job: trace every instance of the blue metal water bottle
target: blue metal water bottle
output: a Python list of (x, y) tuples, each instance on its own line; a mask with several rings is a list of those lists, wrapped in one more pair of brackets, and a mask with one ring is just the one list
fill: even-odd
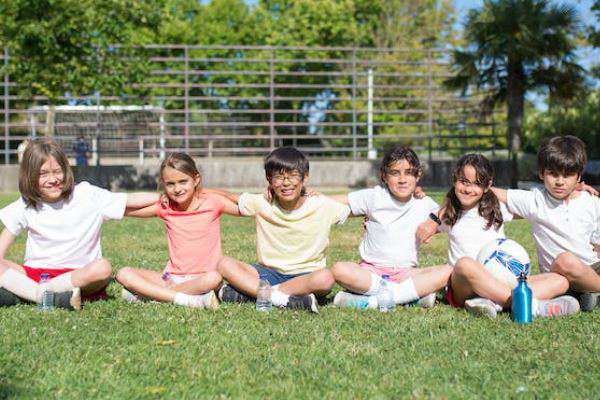
[(514, 322), (522, 324), (527, 324), (532, 322), (532, 292), (527, 283), (527, 275), (523, 270), (520, 274), (518, 284), (512, 291), (512, 318)]

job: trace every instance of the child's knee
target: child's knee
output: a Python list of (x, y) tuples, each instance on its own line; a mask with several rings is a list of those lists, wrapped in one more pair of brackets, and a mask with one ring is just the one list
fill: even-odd
[(468, 279), (473, 278), (476, 273), (478, 268), (480, 268), (472, 258), (468, 257), (461, 257), (456, 263), (451, 274), (455, 274), (456, 276)]
[(230, 257), (224, 256), (223, 256), (217, 265), (217, 269), (216, 271), (221, 277), (225, 276), (225, 275), (230, 268), (230, 266), (236, 261)]
[(316, 291), (330, 291), (335, 283), (334, 275), (331, 271), (327, 269), (323, 269), (314, 273), (313, 280), (313, 285)]
[(578, 275), (581, 271), (582, 267), (582, 263), (576, 256), (569, 252), (565, 252), (558, 255), (554, 261), (552, 265), (552, 271), (558, 274), (562, 275), (566, 277), (572, 277)]
[(117, 273), (115, 278), (119, 283), (123, 284), (129, 280), (129, 279), (133, 274), (133, 268), (127, 267), (122, 267)]
[(101, 259), (94, 265), (92, 269), (92, 273), (94, 277), (94, 280), (105, 280), (110, 279), (112, 272), (112, 268), (110, 262), (106, 259)]
[(331, 273), (334, 280), (336, 281), (344, 277), (346, 273), (347, 269), (345, 263), (343, 262), (336, 262), (332, 267), (331, 269)]

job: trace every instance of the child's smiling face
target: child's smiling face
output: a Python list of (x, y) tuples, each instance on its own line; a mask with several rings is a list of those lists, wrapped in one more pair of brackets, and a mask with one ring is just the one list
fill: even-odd
[(454, 183), (454, 189), (456, 196), (460, 202), (463, 210), (467, 210), (471, 209), (477, 205), (486, 191), (490, 189), (491, 183), (486, 189), (476, 182), (478, 182), (477, 175), (475, 168), (470, 165), (466, 165), (463, 169), (462, 176), (457, 179)]
[(399, 200), (405, 202), (410, 200), (416, 188), (417, 183), (420, 177), (418, 170), (414, 167), (405, 159), (401, 159), (388, 166), (385, 173), (383, 174), (382, 179), (387, 186), (390, 193)]
[(53, 156), (49, 156), (47, 160), (42, 165), (39, 172), (39, 181), (38, 179), (39, 188), (42, 198), (45, 202), (52, 203), (57, 201), (61, 198), (65, 174), (60, 165)]
[(292, 171), (280, 171), (274, 174), (270, 178), (270, 186), (272, 189), (275, 197), (280, 204), (285, 205), (292, 204), (298, 201), (302, 196), (302, 191), (309, 176), (303, 176), (299, 171), (294, 170)]
[(165, 192), (170, 200), (179, 206), (184, 206), (189, 205), (196, 191), (196, 187), (200, 182), (200, 176), (193, 177), (175, 169), (167, 166), (162, 172), (162, 179)]

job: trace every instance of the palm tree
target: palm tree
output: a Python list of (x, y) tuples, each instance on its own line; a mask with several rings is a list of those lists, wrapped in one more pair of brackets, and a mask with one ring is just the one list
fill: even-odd
[(575, 60), (576, 39), (582, 30), (576, 10), (572, 6), (551, 4), (546, 0), (486, 0), (482, 8), (471, 10), (468, 15), (464, 33), (466, 48), (454, 50), (453, 57), (454, 75), (444, 82), (450, 89), (461, 90), (465, 93), (474, 87), (488, 93), (484, 101), (491, 109), (498, 104), (507, 103), (508, 138), (512, 168), (511, 175), (511, 186), (516, 187), (518, 179), (518, 153), (521, 147), (525, 96), (527, 92), (537, 89), (547, 90), (551, 99), (572, 98), (584, 84), (585, 70)]

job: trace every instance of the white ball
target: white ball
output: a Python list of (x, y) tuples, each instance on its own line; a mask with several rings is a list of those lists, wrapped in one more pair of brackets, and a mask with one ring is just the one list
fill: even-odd
[(517, 286), (519, 274), (523, 271), (529, 276), (530, 264), (530, 259), (525, 249), (518, 243), (510, 239), (501, 238), (493, 240), (482, 247), (477, 257), (477, 261), (483, 265), (498, 279), (511, 287)]

